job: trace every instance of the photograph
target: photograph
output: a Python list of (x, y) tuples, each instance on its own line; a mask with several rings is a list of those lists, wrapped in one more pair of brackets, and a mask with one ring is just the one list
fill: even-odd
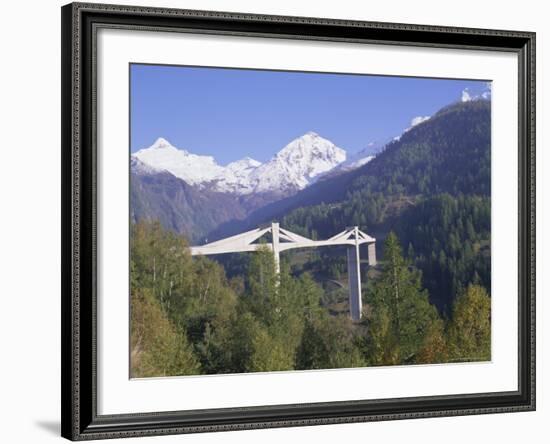
[(338, 72), (320, 72), (129, 63), (129, 262), (129, 360), (130, 378), (175, 377), (263, 372), (288, 372), (392, 366), (437, 365), (491, 361), (491, 208), (492, 84), (490, 79), (437, 78)]

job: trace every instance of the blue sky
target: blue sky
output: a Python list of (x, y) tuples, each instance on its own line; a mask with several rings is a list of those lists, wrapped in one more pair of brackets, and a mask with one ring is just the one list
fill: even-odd
[(462, 92), (467, 88), (471, 96), (479, 95), (488, 88), (485, 81), (414, 78), (362, 75), (311, 73), (131, 64), (131, 152), (150, 146), (159, 137), (164, 137), (175, 146), (197, 154), (214, 156), (218, 163), (223, 164), (248, 156), (265, 162), (293, 139), (313, 130), (352, 154), (364, 148), (372, 141), (382, 142), (401, 134), (415, 116), (431, 116), (444, 105), (461, 100)]

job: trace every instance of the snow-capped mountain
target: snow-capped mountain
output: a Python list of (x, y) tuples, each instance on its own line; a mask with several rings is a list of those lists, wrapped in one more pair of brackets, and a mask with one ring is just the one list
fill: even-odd
[(213, 157), (193, 154), (175, 147), (163, 138), (159, 138), (152, 146), (141, 150), (132, 155), (139, 163), (134, 160), (132, 166), (139, 172), (149, 168), (155, 171), (167, 171), (190, 184), (220, 192), (236, 193), (242, 195), (256, 193), (273, 192), (286, 195), (304, 188), (314, 181), (316, 177), (334, 168), (346, 160), (346, 152), (328, 140), (311, 131), (288, 144), (270, 160), (264, 164), (247, 157), (224, 166), (218, 165)]
[(268, 162), (254, 170), (250, 176), (250, 180), (254, 192), (277, 191), (284, 194), (303, 189), (315, 180), (320, 175), (327, 172), (346, 160), (346, 152), (328, 140), (311, 131), (292, 141), (280, 151)]
[(138, 151), (131, 156), (139, 160), (143, 164), (151, 168), (162, 171), (167, 171), (191, 185), (199, 184), (213, 179), (221, 175), (224, 171), (224, 167), (217, 164), (213, 157), (192, 154), (185, 150), (176, 148), (163, 138), (158, 138), (152, 146)]

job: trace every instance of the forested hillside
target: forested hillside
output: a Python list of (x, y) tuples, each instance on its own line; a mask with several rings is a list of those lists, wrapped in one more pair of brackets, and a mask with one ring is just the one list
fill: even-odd
[(424, 287), (429, 291), (433, 302), (448, 314), (454, 297), (471, 283), (481, 285), (491, 294), (491, 250), (490, 246), (491, 208), (489, 197), (473, 195), (467, 196), (461, 195), (454, 197), (448, 194), (441, 194), (424, 200), (404, 210), (393, 228), (406, 248), (408, 258), (422, 271)]
[(490, 300), (483, 287), (471, 285), (462, 290), (455, 303), (449, 320), (442, 318), (429, 300), (429, 293), (422, 286), (418, 270), (403, 256), (397, 236), (390, 234), (385, 243), (380, 275), (363, 296), (370, 309), (361, 323), (352, 323), (348, 316), (331, 314), (323, 301), (323, 291), (307, 273), (295, 278), (289, 271), (288, 264), (283, 263), (281, 274), (277, 277), (271, 252), (267, 249), (248, 256), (246, 272), (240, 278), (228, 279), (219, 263), (202, 257), (191, 258), (185, 238), (163, 229), (159, 223), (140, 222), (131, 226), (131, 377), (139, 377), (337, 368), (382, 365), (490, 360)]

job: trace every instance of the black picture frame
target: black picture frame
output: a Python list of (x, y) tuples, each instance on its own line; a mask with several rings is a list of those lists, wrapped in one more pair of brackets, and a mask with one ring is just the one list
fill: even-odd
[[(73, 3), (62, 7), (62, 79), (62, 305), (62, 436), (71, 440), (79, 440), (278, 427), (508, 412), (535, 410), (535, 33), (315, 18), (276, 16), (79, 3)], [(511, 52), (517, 54), (519, 69), (519, 134), (518, 145), (519, 167), (519, 256), (518, 391), (357, 401), (145, 413), (102, 416), (97, 414), (96, 347), (96, 143), (95, 38), (98, 27), (191, 32), (362, 43), (368, 43)]]

